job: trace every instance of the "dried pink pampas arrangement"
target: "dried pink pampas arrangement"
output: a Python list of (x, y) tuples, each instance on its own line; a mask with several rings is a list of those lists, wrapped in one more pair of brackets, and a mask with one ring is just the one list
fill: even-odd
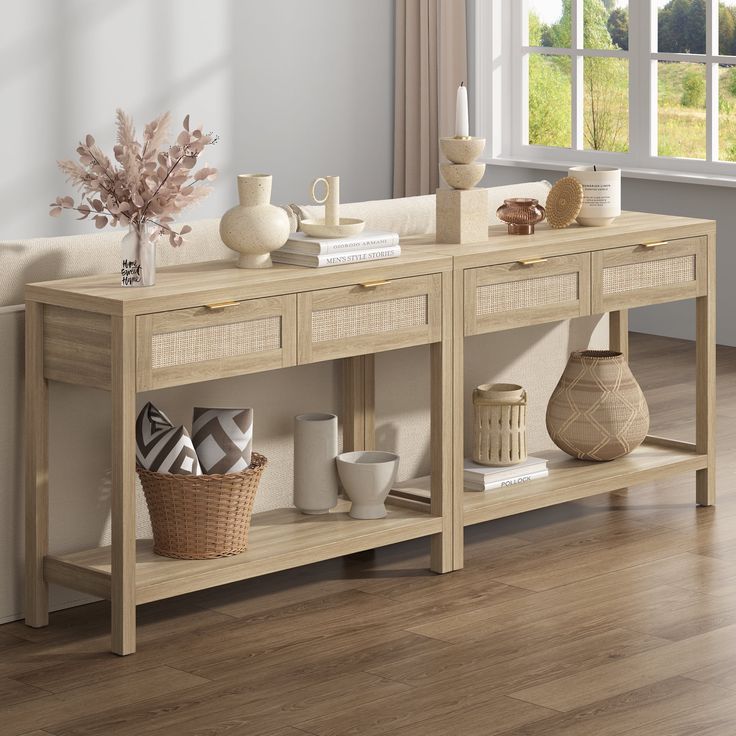
[(218, 136), (203, 132), (201, 126), (191, 131), (189, 115), (185, 117), (182, 129), (173, 144), (167, 143), (170, 116), (168, 112), (145, 126), (142, 143), (137, 140), (132, 119), (118, 108), (116, 121), (117, 143), (114, 147), (114, 165), (89, 134), (78, 146), (79, 163), (69, 160), (57, 162), (67, 178), (82, 194), (77, 204), (72, 196), (57, 197), (51, 205), (50, 216), (59, 216), (64, 209), (78, 211), (82, 220), (92, 217), (98, 229), (123, 224), (139, 229), (148, 223), (168, 234), (171, 245), (179, 246), (191, 228), (187, 224), (176, 230), (171, 225), (182, 210), (206, 197), (212, 189), (205, 183), (216, 178), (217, 170), (206, 165), (194, 171), (200, 156), (206, 147), (215, 144)]

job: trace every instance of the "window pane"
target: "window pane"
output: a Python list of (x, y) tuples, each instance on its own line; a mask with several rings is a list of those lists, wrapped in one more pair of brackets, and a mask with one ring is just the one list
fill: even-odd
[(658, 0), (658, 48), (660, 52), (705, 54), (706, 49), (706, 0)]
[(628, 8), (628, 0), (585, 0), (583, 4), (584, 10), (584, 47), (595, 49), (611, 49), (615, 48), (628, 50), (629, 19)]
[(629, 120), (628, 59), (585, 57), (584, 62), (584, 149), (624, 152), (629, 149)]
[(736, 55), (736, 0), (720, 0), (719, 5), (719, 53), (722, 55)]
[(541, 46), (561, 48), (569, 48), (571, 40), (571, 0), (529, 0), (529, 14), (528, 18), (529, 36), (528, 46)]
[(723, 161), (736, 162), (736, 66), (721, 66), (719, 72), (719, 159)]
[(529, 54), (529, 144), (561, 147), (570, 147), (572, 135), (571, 115), (572, 107), (571, 84), (571, 59), (567, 56)]
[(658, 65), (658, 102), (659, 106), (658, 143), (658, 155), (662, 156), (704, 159), (706, 155), (706, 80), (704, 64), (660, 61)]

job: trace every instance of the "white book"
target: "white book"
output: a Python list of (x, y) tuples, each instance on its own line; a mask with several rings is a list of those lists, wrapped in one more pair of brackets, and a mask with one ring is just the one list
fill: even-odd
[(529, 456), (523, 461), (512, 466), (505, 466), (497, 467), (487, 466), (475, 463), (470, 458), (466, 459), (464, 467), (464, 477), (467, 482), (480, 483), (505, 479), (518, 476), (521, 474), (533, 473), (547, 468), (547, 460), (544, 458)]
[(478, 491), (487, 491), (511, 487), (515, 485), (523, 484), (536, 479), (549, 476), (549, 470), (545, 469), (532, 473), (524, 474), (511, 478), (483, 483), (478, 483), (464, 482), (465, 490)]
[(384, 248), (400, 244), (398, 233), (386, 231), (365, 231), (357, 235), (339, 238), (316, 238), (308, 236), (301, 232), (292, 233), (282, 249), (312, 255), (322, 255), (352, 251)]
[(312, 255), (290, 252), (283, 249), (276, 250), (271, 255), (273, 262), (300, 266), (320, 268), (354, 263), (398, 257), (401, 253), (401, 246), (395, 245), (386, 248), (363, 250), (332, 254)]

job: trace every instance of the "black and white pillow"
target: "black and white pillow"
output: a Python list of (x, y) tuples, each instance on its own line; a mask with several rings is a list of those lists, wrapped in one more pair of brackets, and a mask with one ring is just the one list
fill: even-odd
[(166, 415), (149, 402), (143, 408), (138, 415), (136, 422), (136, 457), (138, 465), (146, 469), (161, 473), (195, 475), (201, 474), (200, 464), (191, 439), (186, 429), (182, 426), (174, 426)]
[(211, 474), (237, 473), (247, 469), (251, 462), (253, 431), (253, 409), (223, 409), (195, 407), (193, 411), (192, 439), (204, 473)]

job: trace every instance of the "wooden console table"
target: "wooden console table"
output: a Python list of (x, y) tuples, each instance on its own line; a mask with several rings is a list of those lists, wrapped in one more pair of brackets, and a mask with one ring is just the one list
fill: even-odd
[[(463, 566), (463, 526), (690, 471), (696, 471), (696, 501), (705, 506), (714, 502), (715, 266), (715, 222), (626, 212), (611, 228), (552, 231), (540, 226), (534, 237), (508, 236), (504, 227), (491, 227), (488, 242), (465, 246), (439, 245), (430, 238), (406, 238), (399, 259), (318, 270), (279, 266), (267, 271), (246, 271), (218, 262), (161, 269), (157, 286), (145, 289), (120, 289), (115, 276), (87, 277), (28, 285), (26, 295), (26, 623), (36, 627), (48, 625), (48, 582), (112, 600), (112, 650), (120, 655), (135, 652), (135, 605), (414, 538), (431, 538), (431, 570), (444, 573)], [(254, 515), (248, 551), (235, 557), (198, 561), (174, 560), (153, 555), (149, 541), (135, 540), (135, 420), (137, 392), (333, 359), (344, 360), (343, 443), (346, 449), (371, 449), (374, 441), (374, 353), (423, 344), (430, 344), (432, 481), (402, 483), (401, 496), (390, 497), (387, 519), (358, 522), (347, 517), (343, 503), (329, 516), (307, 517), (288, 507)], [(486, 494), (463, 491), (463, 357), (465, 336), (611, 311), (611, 346), (627, 352), (627, 308), (694, 297), (697, 303), (697, 388), (695, 444), (650, 436), (633, 454), (609, 463), (582, 463), (555, 453), (548, 478), (522, 486)], [(48, 380), (92, 386), (110, 391), (112, 404), (112, 546), (58, 555), (48, 555)]]

